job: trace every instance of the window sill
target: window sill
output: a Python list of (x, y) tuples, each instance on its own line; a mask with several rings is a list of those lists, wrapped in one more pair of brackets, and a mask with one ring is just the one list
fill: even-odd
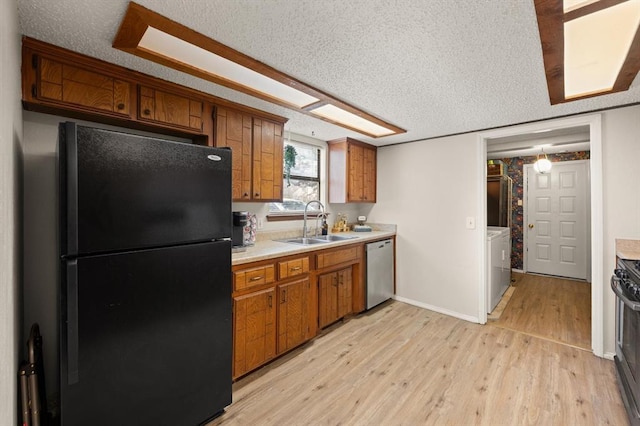
[(277, 214), (271, 213), (266, 216), (267, 221), (269, 222), (286, 221), (299, 220), (303, 220), (304, 215), (303, 214), (293, 213), (283, 213)]
[[(303, 220), (304, 218), (304, 213), (290, 212), (288, 213), (269, 213), (266, 217), (267, 221), (270, 222), (286, 221)], [(308, 213), (307, 218), (309, 220), (316, 220), (318, 214)], [(326, 216), (329, 216), (329, 213), (326, 213)]]

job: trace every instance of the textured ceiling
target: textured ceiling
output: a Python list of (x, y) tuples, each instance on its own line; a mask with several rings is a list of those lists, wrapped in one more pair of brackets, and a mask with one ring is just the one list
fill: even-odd
[(25, 35), (266, 111), (289, 117), (286, 130), (326, 140), (347, 136), (381, 145), (491, 128), (640, 102), (640, 83), (637, 77), (628, 91), (552, 106), (549, 102), (533, 0), (321, 0), (137, 0), (140, 4), (360, 108), (407, 130), (405, 134), (373, 139), (314, 118), (170, 69), (112, 48), (111, 44), (127, 7), (127, 0), (18, 0), (20, 27)]

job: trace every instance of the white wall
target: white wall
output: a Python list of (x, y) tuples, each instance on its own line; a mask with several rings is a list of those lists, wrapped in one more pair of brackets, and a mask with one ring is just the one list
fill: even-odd
[(20, 323), (19, 319), (20, 241), (20, 175), (22, 124), (20, 97), (20, 38), (17, 26), (17, 4), (15, 0), (0, 1), (0, 425), (13, 426), (17, 423), (17, 373), (19, 358), (18, 340)]
[(397, 298), (401, 300), (473, 321), (478, 321), (478, 281), (481, 260), (478, 251), (480, 229), (468, 230), (465, 225), (467, 216), (477, 218), (477, 180), (482, 166), (477, 134), (468, 134), (380, 148), (378, 152), (378, 185), (377, 204), (371, 209), (370, 218), (372, 222), (397, 224)]
[[(477, 208), (476, 182), (482, 166), (478, 143), (478, 133), (469, 134), (380, 148), (378, 152), (378, 202), (370, 213), (370, 221), (396, 223), (398, 227), (397, 248), (397, 287), (399, 299), (473, 321), (477, 320), (479, 303), (478, 286), (482, 277), (478, 239), (478, 228), (473, 232), (465, 228), (465, 217), (479, 215)], [(593, 285), (603, 286), (604, 353), (614, 353), (615, 302), (613, 294), (609, 288), (609, 278), (615, 266), (615, 238), (640, 238), (640, 137), (640, 105), (602, 112), (602, 123), (604, 226), (604, 251), (602, 259), (591, 259), (603, 263), (603, 277), (593, 277)]]
[(603, 268), (604, 276), (598, 279), (594, 276), (593, 285), (604, 285), (604, 352), (613, 353), (615, 349), (615, 298), (609, 286), (609, 280), (615, 265), (615, 238), (640, 239), (640, 105), (604, 112), (602, 120), (603, 182), (604, 233)]

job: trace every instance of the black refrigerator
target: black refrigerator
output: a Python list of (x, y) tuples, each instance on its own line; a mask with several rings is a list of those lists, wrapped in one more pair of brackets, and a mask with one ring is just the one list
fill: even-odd
[(231, 151), (98, 129), (69, 122), (61, 124), (58, 144), (60, 235), (60, 413), (62, 426), (91, 425), (195, 425), (203, 423), (221, 413), (231, 402), (232, 329), (231, 296)]

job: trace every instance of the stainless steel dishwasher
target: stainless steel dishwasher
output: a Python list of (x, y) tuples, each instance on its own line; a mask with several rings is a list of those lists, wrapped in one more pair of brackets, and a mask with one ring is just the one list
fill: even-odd
[(394, 247), (393, 240), (389, 239), (372, 243), (366, 244), (366, 259), (367, 263), (366, 272), (367, 299), (366, 308), (369, 309), (393, 297), (394, 291)]

